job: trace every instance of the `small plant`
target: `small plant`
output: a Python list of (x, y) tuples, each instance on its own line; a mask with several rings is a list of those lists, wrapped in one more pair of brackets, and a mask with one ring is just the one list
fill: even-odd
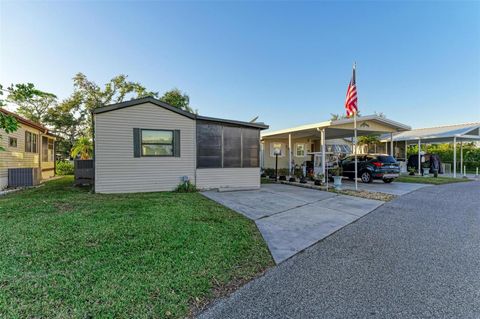
[(271, 168), (265, 168), (263, 171), (266, 176), (271, 176), (275, 175), (275, 169)]
[(408, 168), (409, 174), (410, 175), (415, 175), (415, 173), (416, 169), (414, 167), (410, 167)]
[(301, 169), (295, 169), (294, 172), (295, 177), (299, 179), (303, 177), (303, 170)]
[(56, 164), (56, 174), (59, 175), (73, 175), (74, 173), (74, 165), (72, 162), (66, 161), (57, 161)]
[(339, 165), (331, 169), (332, 175), (335, 176), (342, 176), (343, 172), (343, 170), (341, 166)]
[(192, 193), (197, 192), (197, 189), (195, 185), (189, 181), (188, 181), (180, 183), (177, 187), (176, 186), (175, 192), (182, 193)]
[(80, 159), (84, 160), (92, 158), (93, 150), (93, 144), (91, 140), (89, 138), (85, 137), (80, 137), (75, 143), (75, 144), (71, 151), (71, 156), (76, 159), (77, 155)]
[(318, 173), (315, 178), (314, 183), (314, 185), (320, 186), (323, 185), (324, 179), (324, 174)]

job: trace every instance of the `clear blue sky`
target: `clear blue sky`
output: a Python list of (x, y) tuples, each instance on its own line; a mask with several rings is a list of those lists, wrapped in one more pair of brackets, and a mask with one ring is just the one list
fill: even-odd
[(330, 113), (344, 113), (344, 99), (353, 61), (357, 61), (357, 81), (361, 114), (383, 112), (390, 118), (415, 127), (420, 127), (480, 120), (480, 2), (360, 2), (245, 2), (29, 2), (11, 2), (0, 3), (0, 83), (34, 82), (40, 89), (54, 93), (63, 98), (71, 94), (73, 74), (81, 72), (100, 84), (121, 73), (155, 91), (163, 92), (174, 87), (185, 91), (191, 96), (191, 104), (204, 115), (249, 120), (256, 116), (276, 129), (327, 120)]

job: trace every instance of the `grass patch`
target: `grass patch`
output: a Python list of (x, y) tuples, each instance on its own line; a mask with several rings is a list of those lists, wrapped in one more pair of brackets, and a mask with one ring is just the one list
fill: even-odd
[(437, 185), (453, 183), (470, 181), (471, 180), (462, 178), (440, 177), (433, 177), (413, 176), (408, 175), (404, 176), (401, 176), (395, 179), (395, 182), (415, 183), (432, 184)]
[(261, 177), (261, 184), (270, 184), (275, 183), (277, 182), (273, 179), (268, 178), (270, 177)]
[(202, 305), (232, 283), (247, 281), (273, 264), (270, 254), (254, 223), (197, 193), (153, 193), (112, 195), (92, 194), (86, 189), (72, 187), (73, 178), (67, 177), (46, 183), (45, 186), (0, 197), (0, 310), (0, 318), (24, 318), (28, 317), (47, 318), (132, 318), (181, 318), (187, 316), (194, 305)]

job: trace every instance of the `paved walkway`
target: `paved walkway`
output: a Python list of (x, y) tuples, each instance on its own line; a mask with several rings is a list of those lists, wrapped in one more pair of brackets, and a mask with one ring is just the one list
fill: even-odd
[(280, 263), (285, 260), (373, 210), (384, 203), (380, 201), (342, 195), (321, 191), (279, 184), (263, 184), (260, 190), (250, 191), (221, 192), (213, 191), (203, 192), (204, 195), (242, 214), (255, 221), (267, 244), (276, 263)]
[(383, 205), (371, 213), (269, 271), (262, 277), (248, 284), (226, 299), (218, 302), (200, 316), (201, 319), (227, 318), (480, 318), (480, 182), (470, 182), (428, 187), (410, 193)]

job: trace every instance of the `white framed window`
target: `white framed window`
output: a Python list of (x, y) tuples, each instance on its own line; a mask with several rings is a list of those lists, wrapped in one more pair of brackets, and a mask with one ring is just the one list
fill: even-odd
[(25, 152), (36, 153), (38, 152), (37, 143), (38, 145), (38, 135), (28, 131), (25, 131)]
[(141, 129), (141, 136), (142, 156), (146, 157), (149, 156), (173, 156), (174, 154), (173, 131), (169, 130), (153, 130)]
[(284, 157), (286, 154), (286, 147), (285, 143), (279, 142), (271, 142), (270, 145), (270, 155), (271, 157), (275, 157), (275, 150), (280, 150), (280, 154), (277, 156), (282, 157)]
[(305, 144), (303, 143), (296, 143), (295, 146), (295, 153), (297, 157), (304, 157), (306, 153), (305, 152)]

